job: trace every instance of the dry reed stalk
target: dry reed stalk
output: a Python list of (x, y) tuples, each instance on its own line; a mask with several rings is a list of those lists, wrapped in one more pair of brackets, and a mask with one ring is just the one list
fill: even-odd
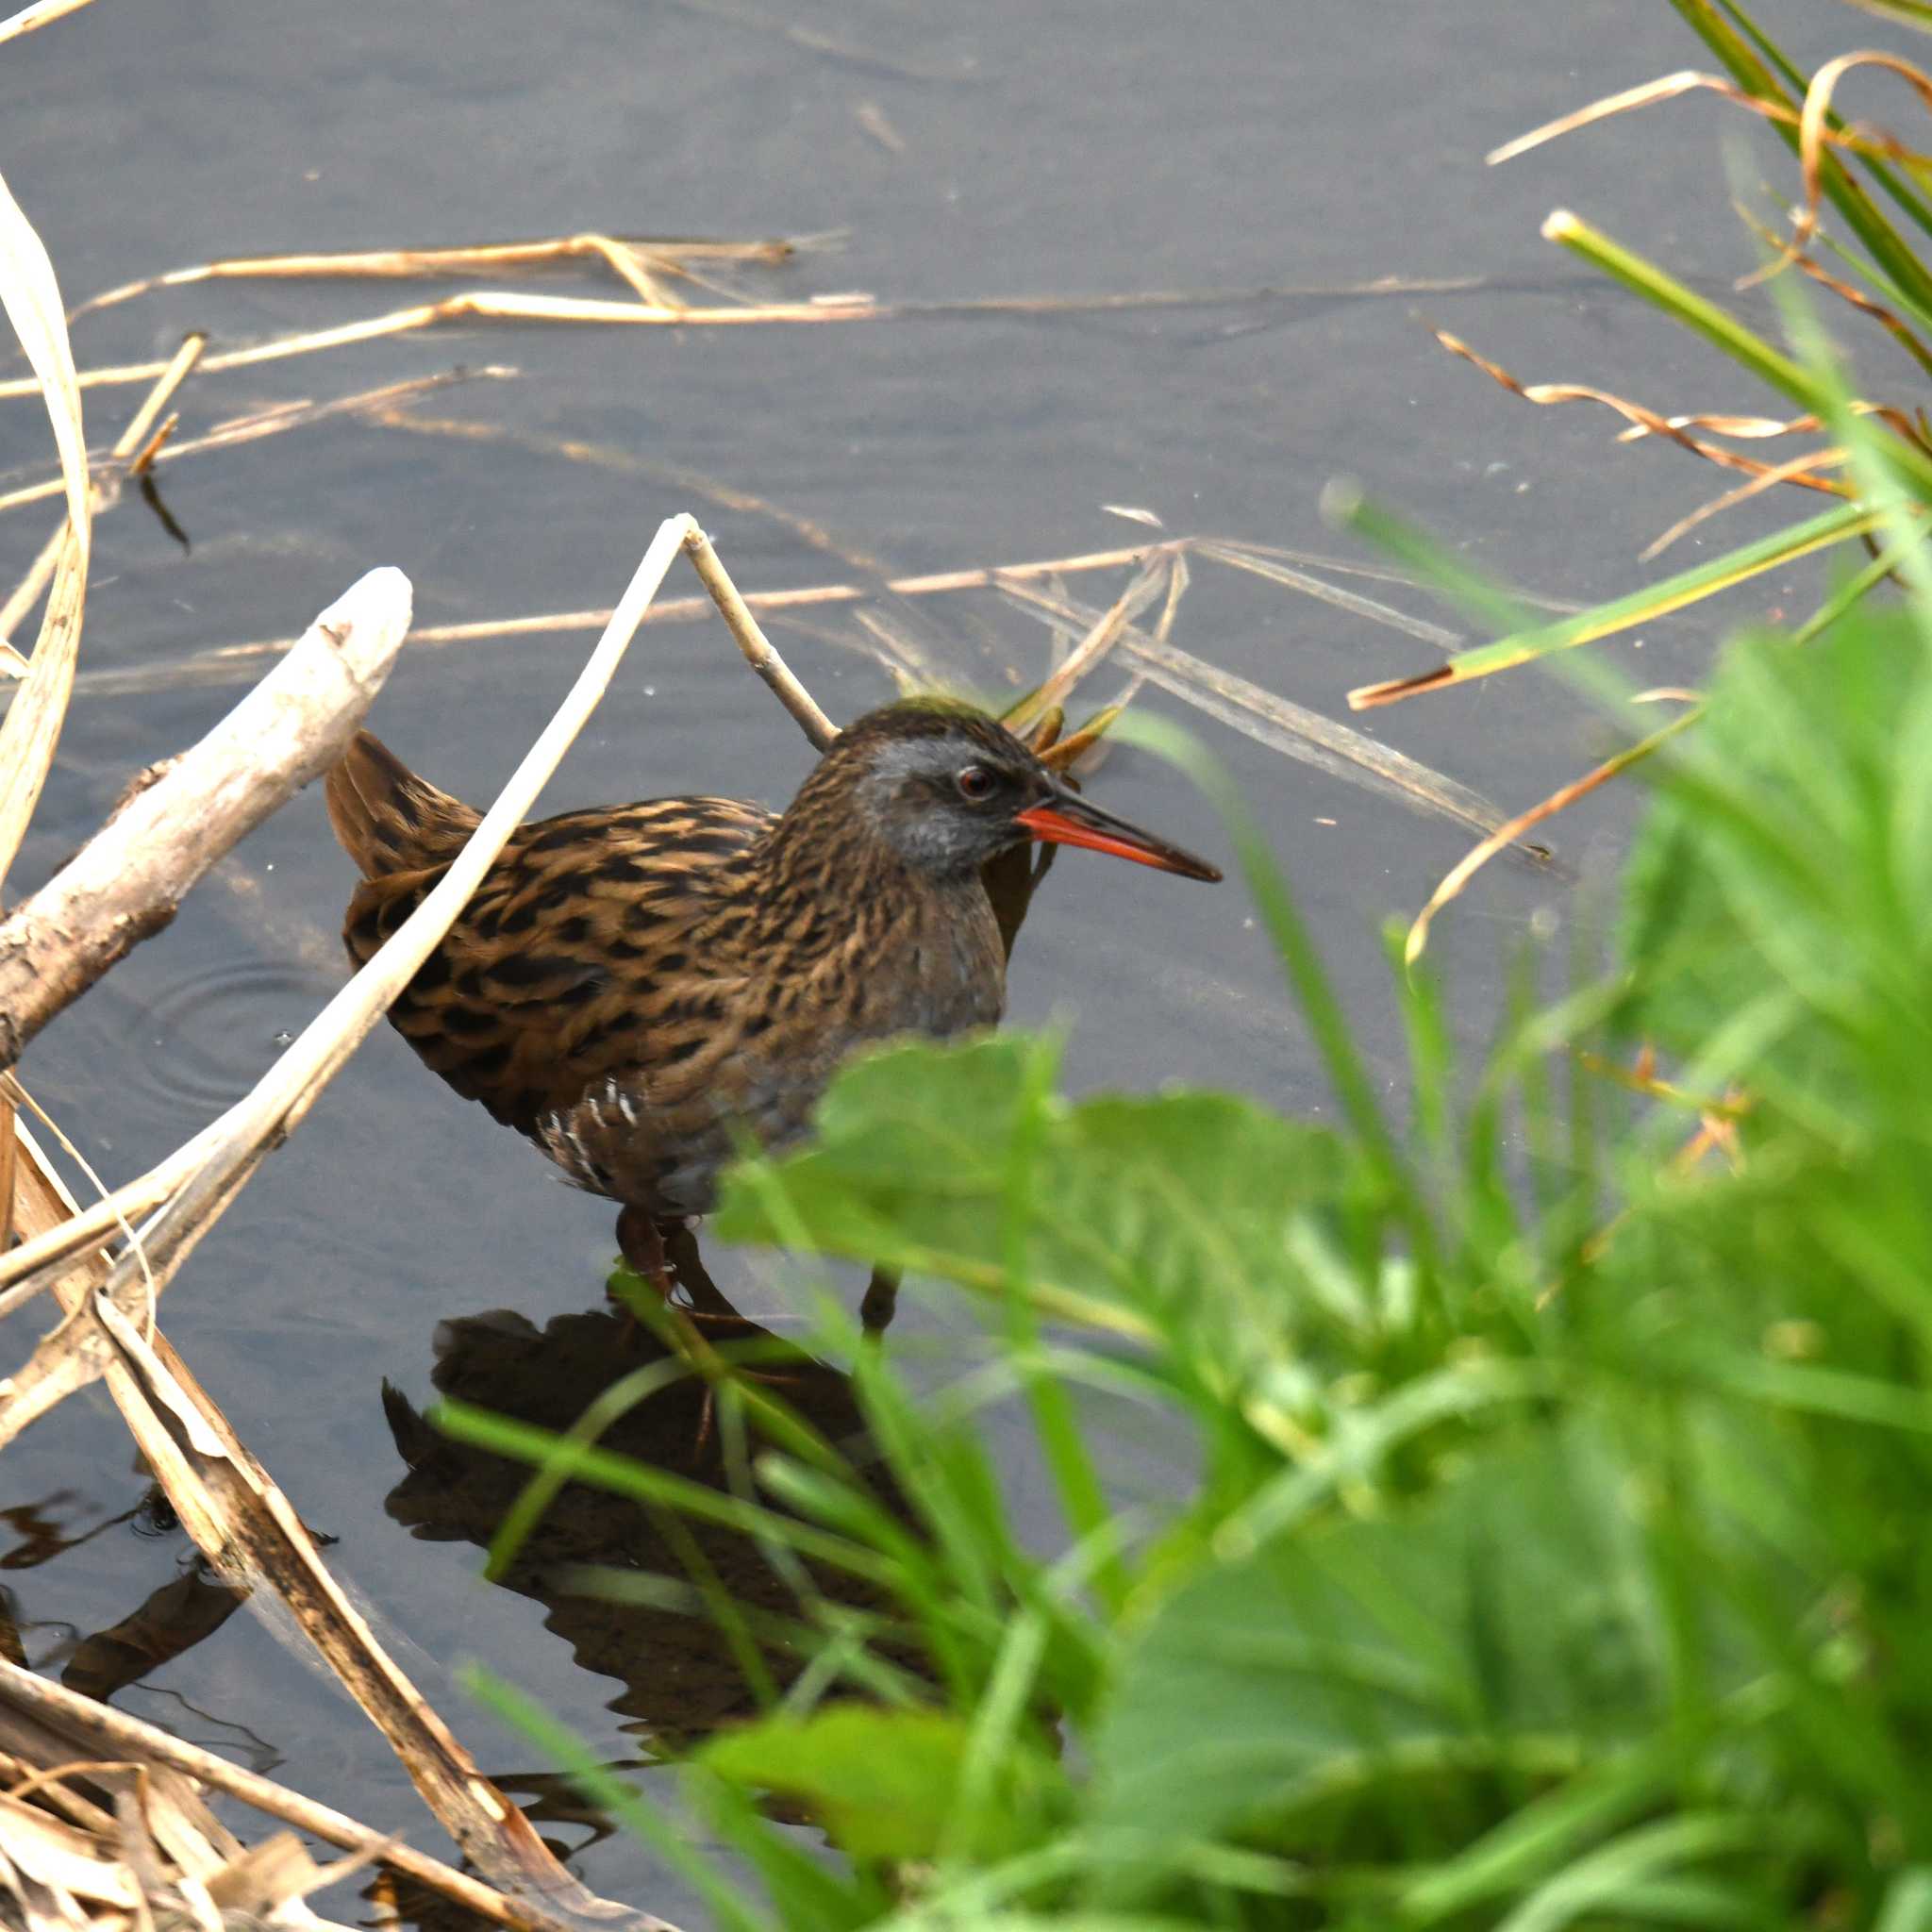
[[(1453, 652), (1466, 641), (1462, 635), (1441, 625), (1400, 610), (1377, 599), (1327, 583), (1260, 546), (1202, 537), (1189, 542), (1190, 553), (1261, 577), (1407, 634), (1446, 652)], [(1376, 572), (1377, 580), (1409, 582), (1396, 574)], [(1347, 567), (1323, 558), (1323, 568), (1342, 569)]]
[[(114, 466), (97, 479), (96, 517), (118, 502), (123, 481), (152, 467), (304, 428), (344, 415), (363, 415), (383, 423), (397, 404), (472, 380), (513, 378), (519, 372), (511, 365), (488, 364), (455, 368), (430, 375), (393, 382), (325, 402), (298, 399), (221, 422), (201, 436), (161, 446), (159, 431), (138, 448), (123, 451), (127, 436), (117, 441)], [(58, 479), (48, 479), (0, 495), (0, 513), (58, 494), (61, 486)]]
[[(1751, 93), (1724, 76), (1693, 70), (1682, 70), (1601, 99), (1545, 124), (1493, 149), (1485, 158), (1486, 165), (1499, 165), (1552, 140), (1616, 116), (1698, 92), (1708, 92), (1764, 119), (1799, 129), (1802, 142), (1804, 116), (1782, 102)], [(1824, 124), (1821, 108), (1813, 149), (1832, 146), (1871, 158), (1922, 164), (1927, 158), (1892, 138), (1872, 129), (1832, 129)], [(1907, 66), (1885, 55), (1853, 55), (1829, 64), (1834, 67), (1869, 61), (1890, 66)]]
[[(791, 303), (686, 308), (475, 289), (373, 317), (208, 356), (204, 372), (212, 375), (425, 329), (456, 320), (533, 321), (602, 326), (708, 327), (763, 324), (803, 325), (885, 319), (891, 311), (863, 296)], [(85, 369), (76, 377), (80, 389), (119, 386), (153, 379), (166, 365), (146, 362)], [(34, 377), (0, 380), (0, 399), (37, 394), (40, 386)]]
[[(864, 602), (884, 591), (913, 597), (998, 587), (1003, 583), (1091, 572), (1142, 562), (1158, 545), (1143, 545), (1052, 558), (889, 579), (881, 586), (847, 582), (767, 592), (740, 593), (748, 609), (769, 613)], [(291, 648), (292, 640), (276, 638), (219, 646), (175, 664), (83, 674), (78, 684), (86, 694), (121, 694), (168, 687), (175, 682), (220, 676), (262, 658), (280, 655)], [(407, 640), (411, 647), (432, 647), (596, 629), (610, 621), (610, 609), (588, 608), (419, 627)], [(710, 616), (716, 608), (715, 599), (703, 594), (654, 604), (644, 621), (648, 624), (687, 622)]]
[[(1809, 81), (1799, 121), (1799, 145), (1805, 201), (1787, 248), (1793, 257), (1802, 251), (1817, 230), (1822, 192), (1822, 156), (1826, 145), (1855, 147), (1859, 152), (1872, 153), (1874, 148), (1857, 144), (1857, 137), (1832, 129), (1826, 120), (1834, 92), (1843, 75), (1858, 66), (1874, 66), (1905, 79), (1916, 93), (1922, 107), (1932, 110), (1932, 78), (1913, 63), (1888, 52), (1863, 51), (1840, 56), (1826, 62)], [(1867, 133), (1862, 137), (1887, 158), (1923, 164), (1926, 158), (1894, 142)]]
[(710, 260), (774, 263), (787, 260), (807, 244), (808, 237), (740, 242), (691, 238), (634, 238), (585, 233), (520, 242), (414, 249), (393, 249), (224, 258), (185, 267), (116, 287), (86, 300), (69, 313), (69, 325), (87, 315), (161, 290), (222, 279), (425, 278), (498, 268), (515, 270), (591, 257), (602, 259), (628, 282), (623, 260), (637, 256), (662, 271), (679, 273), (690, 260)]
[[(799, 302), (677, 307), (478, 289), (379, 315), (209, 356), (205, 372), (215, 374), (427, 328), (457, 319), (533, 321), (603, 326), (715, 327), (826, 324), (987, 315), (1103, 313), (1298, 299), (1371, 299), (1419, 292), (1462, 292), (1482, 287), (1481, 278), (1380, 278), (1361, 284), (1133, 291), (1125, 294), (988, 298), (886, 303), (859, 291), (829, 293)], [(83, 370), (76, 378), (82, 390), (152, 380), (162, 365), (139, 362)], [(32, 378), (0, 380), (0, 400), (35, 394), (39, 388)]]
[[(1711, 416), (1668, 417), (1645, 406), (1589, 386), (1570, 384), (1524, 384), (1446, 330), (1436, 330), (1436, 339), (1451, 353), (1475, 366), (1508, 391), (1530, 403), (1548, 406), (1578, 401), (1595, 402), (1620, 414), (1637, 434), (1660, 437), (1708, 461), (1762, 478), (1774, 466), (1690, 434), (1688, 425), (1704, 425), (1717, 432), (1740, 436), (1763, 436), (1819, 426), (1807, 416), (1784, 425), (1764, 418)], [(1777, 479), (1841, 497), (1848, 493), (1843, 484), (1808, 475), (1805, 467), (1783, 464)]]
[[(1128, 625), (1123, 629), (1117, 650), (1131, 660), (1140, 675), (1221, 723), (1285, 755), (1421, 809), (1448, 818), (1489, 835), (1507, 823), (1500, 809), (1481, 794), (1362, 734), (1225, 671), (1161, 639)], [(1004, 587), (1017, 606), (1043, 619), (1092, 623), (1099, 613), (1071, 598), (1058, 598), (1030, 585), (1015, 582)], [(1525, 856), (1546, 860), (1549, 855), (1526, 848)]]
[(838, 736), (838, 729), (824, 714), (764, 635), (744, 600), (724, 570), (707, 535), (693, 524), (685, 540), (685, 550), (751, 668), (769, 688), (817, 750), (824, 752)]
[(1521, 841), (1524, 834), (1642, 760), (1702, 716), (1702, 704), (1696, 704), (1664, 726), (1606, 760), (1505, 824), (1474, 848), (1442, 878), (1411, 925), (1405, 941), (1404, 964), (1411, 967), (1424, 949), (1435, 915), (1460, 894), (1474, 875), (1499, 852)]
[(0, 1091), (0, 1253), (13, 1246), (15, 1229), (13, 1208), (18, 1163), (18, 1142), (16, 1134), (17, 1104), (12, 1091)]
[[(460, 1907), (516, 1932), (537, 1932), (536, 1923), (517, 1903), (475, 1877), (364, 1826), (345, 1815), (141, 1720), (0, 1658), (0, 1746), (21, 1763), (40, 1765), (51, 1798), (86, 1828), (103, 1830), (114, 1819), (65, 1786), (77, 1773), (94, 1783), (101, 1772), (121, 1769), (136, 1788), (140, 1810), (156, 1840), (172, 1848), (198, 1836), (209, 1844), (217, 1870), (240, 1846), (207, 1811), (195, 1787), (220, 1792), (353, 1856), (321, 1876), (328, 1883), (371, 1861), (390, 1867)], [(203, 1864), (190, 1848), (185, 1863)], [(103, 1754), (89, 1763), (85, 1753)]]
[[(72, 688), (84, 606), (91, 539), (91, 491), (80, 402), (57, 279), (43, 244), (0, 178), (0, 300), (35, 372), (30, 387), (44, 397), (59, 456), (68, 514), (49, 561), (51, 591), (28, 667), (0, 729), (0, 882), (4, 882), (44, 784)], [(0, 635), (11, 629), (18, 612), (0, 619)]]
[(1183, 554), (1179, 548), (1158, 546), (1112, 605), (1098, 617), (1045, 681), (1009, 712), (1007, 723), (1016, 731), (1045, 716), (1067, 699), (1088, 673), (1099, 665), (1130, 625), (1165, 590), (1168, 597), (1167, 623), (1171, 628), (1173, 613), (1185, 588)]
[(1849, 461), (1850, 451), (1840, 445), (1801, 454), (1702, 505), (1671, 525), (1639, 554), (1639, 561), (1650, 562), (1711, 516), (1717, 515), (1786, 481), (1795, 480), (1799, 472), (1838, 466)]
[(0, 23), (0, 42), (30, 33), (90, 4), (92, 0), (35, 0), (30, 4)]
[[(348, 1928), (317, 1918), (304, 1904), (305, 1893), (340, 1882), (363, 1862), (352, 1857), (325, 1871), (316, 1865), (291, 1832), (282, 1832), (245, 1849), (198, 1806), (191, 1808), (137, 1764), (84, 1761), (50, 1767), (26, 1780), (39, 1803), (16, 1791), (0, 1792), (0, 1870), (29, 1926), (94, 1927), (100, 1932), (128, 1932), (158, 1924), (205, 1925), (216, 1931), (238, 1923), (274, 1925), (283, 1932), (348, 1932)], [(114, 1792), (113, 1813), (93, 1806), (86, 1825), (57, 1816), (52, 1792), (60, 1790), (71, 1807), (70, 1778)]]
[(385, 680), (408, 630), (412, 603), (408, 579), (391, 568), (370, 572), (317, 618), (291, 653), (201, 741), (163, 766), (46, 885), (0, 922), (0, 1072), (12, 1066), (30, 1039), (133, 946), (168, 924), (186, 893), (211, 864), (340, 756)]

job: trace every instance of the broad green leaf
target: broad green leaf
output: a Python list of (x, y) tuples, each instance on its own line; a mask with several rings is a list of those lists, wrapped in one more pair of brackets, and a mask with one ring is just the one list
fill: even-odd
[(1628, 867), (1623, 953), (1634, 971), (1633, 1027), (1665, 1046), (1707, 1049), (1751, 1011), (1777, 1016), (1768, 1032), (1738, 1034), (1737, 1065), (1713, 1068), (1718, 1078), (1745, 1078), (1757, 1091), (1808, 1091), (1837, 1112), (1855, 1102), (1854, 1062), (1891, 1082), (1932, 1078), (1932, 661), (1909, 621), (1863, 609), (1803, 650), (1768, 635), (1740, 641), (1726, 654), (1698, 740), (1673, 759)]
[(1466, 1812), (1448, 1793), (1459, 1778), (1491, 1790), (1496, 1773), (1544, 1780), (1578, 1772), (1648, 1738), (1670, 1705), (1663, 1607), (1657, 1599), (1624, 1465), (1591, 1430), (1539, 1431), (1475, 1457), (1454, 1486), (1400, 1517), (1287, 1531), (1244, 1561), (1208, 1570), (1168, 1600), (1124, 1659), (1097, 1748), (1097, 1827), (1257, 1837), (1276, 1849), (1303, 1848), (1313, 1819), (1352, 1804), (1390, 1818), (1437, 1806), (1446, 1828), (1417, 1825), (1417, 1854)]
[[(1295, 1214), (1339, 1191), (1346, 1167), (1337, 1140), (1232, 1095), (1192, 1092), (1141, 1099), (1047, 1100), (1027, 1170), (1035, 1207), (1024, 1249), (1028, 1288), (1044, 1313), (1080, 1318), (1141, 1338), (1178, 1320), (1249, 1318), (1276, 1325), (1291, 1318), (1295, 1291), (1287, 1240)], [(778, 1163), (747, 1163), (729, 1176), (716, 1227), (725, 1239), (782, 1243), (794, 1224), (823, 1252), (902, 1265), (992, 1291), (1005, 1284), (1013, 1136), (1019, 1124), (1030, 1041), (1004, 1036), (958, 1046), (902, 1045), (853, 1063), (837, 1077), (821, 1107), (815, 1143)], [(784, 1212), (774, 1209), (769, 1189), (781, 1190)]]
[(841, 1849), (859, 1861), (929, 1859), (945, 1844), (985, 1857), (1008, 1856), (1042, 1837), (1066, 1809), (1065, 1780), (1058, 1765), (1036, 1746), (1021, 1743), (1004, 1754), (989, 1792), (955, 1840), (970, 1733), (967, 1724), (942, 1713), (841, 1704), (823, 1707), (807, 1718), (775, 1716), (725, 1732), (703, 1749), (698, 1761), (715, 1774), (746, 1790), (772, 1793), (801, 1804)]

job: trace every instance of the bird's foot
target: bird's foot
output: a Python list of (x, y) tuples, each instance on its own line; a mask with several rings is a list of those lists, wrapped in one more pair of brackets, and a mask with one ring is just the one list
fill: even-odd
[(875, 1264), (859, 1309), (863, 1334), (868, 1341), (878, 1341), (896, 1311), (896, 1299), (902, 1277), (899, 1271)]

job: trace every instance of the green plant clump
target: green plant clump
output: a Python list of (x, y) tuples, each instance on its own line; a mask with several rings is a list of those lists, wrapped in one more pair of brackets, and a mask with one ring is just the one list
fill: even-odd
[[(1013, 1924), (1468, 1926), (1919, 1924), (1932, 1892), (1932, 644), (1912, 616), (1864, 612), (1807, 648), (1767, 634), (1736, 644), (1711, 690), (1706, 728), (1675, 748), (1629, 872), (1623, 959), (1552, 1008), (1521, 1014), (1460, 1108), (1429, 987), (1403, 985), (1421, 1096), (1413, 1148), (1377, 1122), (1346, 1039), (1313, 1001), (1353, 1124), (1327, 1133), (1220, 1093), (1069, 1102), (1055, 1093), (1053, 1041), (1007, 1037), (951, 1050), (907, 1046), (853, 1066), (833, 1090), (809, 1152), (740, 1168), (719, 1224), (725, 1236), (891, 1262), (991, 1294), (1000, 1345), (950, 1396), (917, 1404), (881, 1354), (858, 1349), (856, 1382), (893, 1491), (784, 1413), (780, 1390), (725, 1385), (721, 1425), (745, 1429), (753, 1451), (737, 1508), (755, 1534), (880, 1584), (887, 1607), (862, 1624), (801, 1581), (795, 1640), (819, 1661), (768, 1714), (695, 1752), (691, 1796), (770, 1893), (714, 1874), (722, 1920), (750, 1927)], [(1171, 1508), (1110, 1507), (1075, 1395), (1100, 1390), (1188, 1443), (1195, 1478)], [(1070, 1526), (1063, 1551), (1029, 1552), (1015, 1534), (977, 1420), (986, 1403), (1024, 1397)], [(758, 1810), (768, 1793), (807, 1810), (846, 1857), (830, 1869)], [(1626, 1093), (1584, 1068), (1651, 1043), (1674, 1071)], [(1252, 879), (1290, 954), (1312, 972), (1279, 881)], [(610, 1462), (578, 1473), (662, 1498), (663, 1474)], [(1574, 1071), (1560, 1107), (1544, 1074), (1559, 1049)], [(525, 1433), (499, 1444), (539, 1460), (550, 1445)]]

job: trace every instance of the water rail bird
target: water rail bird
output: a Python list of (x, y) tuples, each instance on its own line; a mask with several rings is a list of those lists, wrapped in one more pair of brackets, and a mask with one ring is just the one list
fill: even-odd
[[(712, 1207), (719, 1174), (743, 1134), (770, 1149), (798, 1138), (834, 1070), (857, 1047), (908, 1034), (942, 1038), (995, 1023), (1005, 1003), (1005, 946), (982, 869), (1028, 840), (1093, 848), (1194, 879), (1219, 879), (1212, 865), (1090, 804), (996, 720), (955, 702), (919, 698), (871, 711), (839, 734), (783, 813), (721, 797), (675, 797), (572, 811), (520, 827), (449, 932), (389, 1013), (417, 1054), (454, 1089), (534, 1141), (577, 1186), (620, 1203), (619, 1242), (631, 1265), (669, 1294), (664, 1236)], [(374, 736), (360, 732), (326, 778), (326, 806), (337, 836), (364, 875), (345, 912), (344, 941), (354, 961), (364, 962), (435, 884), (481, 815), (409, 770)]]

